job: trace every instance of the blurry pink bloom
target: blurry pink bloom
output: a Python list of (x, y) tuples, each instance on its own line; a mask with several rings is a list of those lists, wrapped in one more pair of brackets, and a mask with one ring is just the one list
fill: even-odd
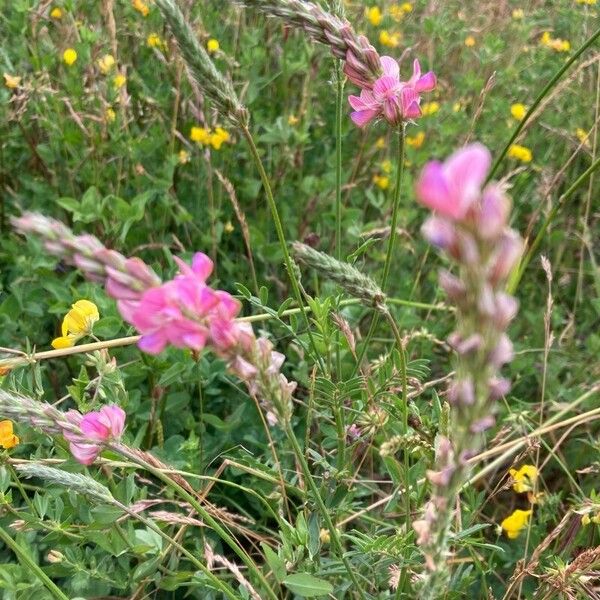
[(422, 204), (448, 218), (457, 220), (463, 218), (473, 203), (477, 201), (481, 194), (481, 188), (486, 178), (491, 162), (491, 156), (488, 150), (482, 144), (474, 143), (459, 150), (452, 155), (443, 163), (436, 161), (429, 162), (425, 167), (416, 186), (416, 196)]
[(383, 76), (376, 80), (371, 89), (364, 87), (359, 96), (349, 96), (349, 102), (354, 111), (350, 115), (356, 125), (363, 127), (376, 118), (383, 116), (391, 125), (398, 125), (403, 121), (421, 116), (420, 101), (420, 93), (435, 89), (436, 77), (431, 71), (422, 76), (419, 61), (415, 60), (413, 64), (413, 74), (408, 82), (401, 82), (398, 62), (390, 56), (384, 56), (380, 58), (383, 71)]

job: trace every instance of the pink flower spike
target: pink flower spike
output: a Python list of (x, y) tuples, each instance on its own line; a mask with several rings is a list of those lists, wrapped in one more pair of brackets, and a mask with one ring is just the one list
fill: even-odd
[(123, 432), (125, 420), (125, 412), (119, 407), (115, 405), (104, 406), (100, 411), (94, 411), (84, 415), (80, 425), (82, 433), (87, 439), (100, 442), (105, 442), (111, 439), (119, 439)]

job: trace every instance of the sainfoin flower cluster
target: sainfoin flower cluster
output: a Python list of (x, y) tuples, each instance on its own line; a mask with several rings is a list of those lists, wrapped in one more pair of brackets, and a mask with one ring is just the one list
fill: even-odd
[(139, 258), (127, 258), (115, 251), (107, 249), (98, 239), (90, 235), (77, 236), (64, 224), (35, 213), (27, 213), (13, 220), (14, 227), (23, 233), (33, 233), (41, 238), (49, 252), (76, 266), (91, 280), (104, 283), (107, 293), (116, 300), (120, 312), (124, 319), (138, 330), (141, 335), (139, 346), (145, 353), (158, 354), (169, 345), (199, 351), (207, 346), (226, 361), (230, 370), (245, 382), (251, 394), (264, 404), (270, 423), (289, 419), (295, 383), (289, 381), (279, 372), (285, 358), (275, 350), (267, 338), (256, 338), (250, 325), (236, 319), (241, 309), (240, 303), (227, 292), (210, 287), (206, 282), (213, 269), (213, 264), (209, 257), (201, 253), (195, 253), (191, 266), (178, 258), (179, 273), (171, 280), (163, 283), (153, 270)]
[(447, 340), (456, 353), (456, 375), (447, 392), (447, 399), (452, 407), (452, 440), (442, 436), (437, 439), (436, 467), (426, 474), (433, 487), (431, 499), (426, 506), (423, 518), (416, 521), (414, 526), (431, 572), (429, 584), (443, 582), (449, 523), (455, 497), (464, 482), (469, 459), (481, 445), (481, 434), (494, 424), (493, 410), (495, 402), (510, 391), (510, 381), (499, 376), (500, 369), (513, 358), (513, 347), (505, 331), (518, 310), (518, 301), (504, 291), (507, 279), (519, 260), (523, 247), (522, 240), (516, 232), (508, 227), (511, 203), (502, 186), (494, 181), (484, 186), (491, 162), (490, 152), (483, 146), (476, 143), (459, 150), (444, 162), (433, 161), (426, 165), (416, 185), (416, 193), (419, 201), (434, 212), (423, 225), (423, 236), (459, 267), (456, 275), (444, 270), (440, 272), (440, 283), (448, 298), (456, 306), (457, 328)]

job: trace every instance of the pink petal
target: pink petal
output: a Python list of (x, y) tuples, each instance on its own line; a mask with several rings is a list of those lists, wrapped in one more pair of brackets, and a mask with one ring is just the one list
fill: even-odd
[(206, 254), (199, 252), (194, 254), (192, 261), (192, 269), (195, 274), (204, 281), (210, 276), (212, 272), (214, 267), (213, 262)]
[(108, 439), (110, 435), (110, 421), (103, 413), (94, 411), (86, 414), (83, 418), (80, 426), (81, 430), (85, 437), (97, 441), (104, 441)]
[(443, 165), (438, 161), (430, 161), (424, 168), (416, 185), (416, 194), (419, 201), (429, 208), (438, 212), (443, 215), (454, 219), (460, 216), (459, 207), (452, 202), (450, 191), (445, 175)]
[(349, 103), (354, 110), (362, 110), (373, 109), (377, 107), (377, 102), (374, 97), (370, 90), (362, 90), (360, 96), (351, 95), (348, 99)]
[(167, 343), (165, 336), (160, 332), (154, 332), (156, 333), (147, 334), (142, 336), (138, 343), (138, 347), (143, 351), (150, 354), (158, 354), (163, 351)]
[(110, 406), (105, 406), (99, 411), (102, 413), (108, 418), (110, 425), (110, 433), (113, 438), (120, 438), (124, 429), (126, 414), (123, 409), (116, 405), (108, 405)]
[(414, 86), (415, 90), (419, 93), (432, 91), (436, 87), (437, 83), (437, 79), (435, 75), (432, 71), (430, 71), (418, 79), (414, 82)]
[(350, 116), (352, 120), (358, 127), (363, 128), (375, 118), (379, 115), (379, 111), (375, 110), (364, 110), (352, 112)]
[(395, 78), (388, 76), (383, 76), (374, 83), (373, 90), (373, 95), (377, 103), (383, 99), (388, 99), (392, 94), (396, 94), (400, 89), (400, 82)]
[(78, 462), (87, 466), (91, 465), (95, 460), (101, 451), (100, 447), (94, 444), (80, 443), (71, 442), (69, 445), (71, 453)]
[(399, 65), (397, 61), (393, 58), (389, 56), (381, 56), (380, 60), (384, 75), (394, 78), (398, 80), (399, 78)]
[(399, 125), (403, 120), (403, 113), (400, 101), (400, 98), (394, 97), (389, 99), (383, 103), (383, 112), (386, 119), (390, 124), (395, 125)]

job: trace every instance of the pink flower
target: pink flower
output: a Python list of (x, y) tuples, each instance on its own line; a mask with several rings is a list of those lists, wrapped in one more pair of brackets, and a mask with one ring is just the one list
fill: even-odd
[(491, 156), (488, 150), (482, 144), (474, 143), (459, 150), (453, 154), (443, 163), (436, 161), (429, 162), (425, 167), (416, 186), (416, 195), (420, 202), (429, 208), (448, 218), (456, 220), (463, 219), (471, 206), (481, 197), (481, 188), (486, 178), (491, 162)]
[(406, 120), (416, 118), (421, 115), (420, 104), (420, 93), (435, 89), (436, 78), (432, 71), (422, 76), (419, 61), (415, 60), (413, 64), (413, 74), (408, 82), (401, 82), (398, 62), (390, 56), (384, 56), (380, 58), (383, 71), (383, 76), (376, 80), (371, 89), (363, 88), (359, 96), (349, 96), (349, 103), (354, 110), (351, 114), (352, 120), (360, 127), (364, 127), (374, 119), (383, 115), (386, 120), (393, 125), (397, 125)]

